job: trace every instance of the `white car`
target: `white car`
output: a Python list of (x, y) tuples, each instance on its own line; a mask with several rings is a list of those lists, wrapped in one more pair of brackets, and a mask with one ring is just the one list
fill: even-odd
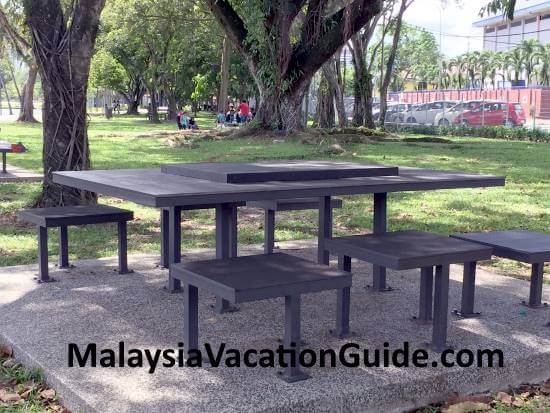
[(434, 125), (435, 117), (439, 114), (445, 112), (458, 103), (455, 101), (435, 101), (430, 103), (420, 104), (414, 106), (409, 110), (402, 113), (400, 117), (404, 123), (416, 123)]
[(447, 126), (453, 124), (453, 122), (459, 115), (465, 111), (471, 110), (485, 102), (488, 100), (472, 100), (468, 101), (461, 102), (450, 108), (444, 112), (439, 113), (435, 116), (434, 121), (434, 125), (443, 126)]

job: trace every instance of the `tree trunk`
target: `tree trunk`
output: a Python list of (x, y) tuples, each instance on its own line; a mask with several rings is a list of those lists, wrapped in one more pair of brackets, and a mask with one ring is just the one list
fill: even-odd
[(395, 25), (392, 45), (386, 66), (386, 71), (384, 75), (380, 89), (380, 113), (379, 124), (383, 127), (385, 122), (385, 118), (387, 111), (387, 98), (388, 88), (392, 77), (395, 59), (397, 54), (398, 45), (402, 26), (402, 21), (403, 15), (410, 3), (407, 3), (408, 0), (401, 0), (401, 3), (399, 11), (395, 19)]
[(324, 65), (322, 69), (324, 77), (329, 83), (330, 87), (334, 94), (334, 99), (336, 108), (336, 112), (338, 117), (338, 123), (340, 127), (347, 127), (347, 120), (345, 111), (343, 91), (337, 73), (336, 63), (334, 58), (332, 58)]
[[(32, 0), (24, 3), (27, 21), (31, 30), (34, 55), (40, 70), (44, 97), (43, 120), (43, 160), (44, 176), (42, 196), (38, 204), (45, 207), (67, 205), (85, 204), (95, 202), (97, 198), (94, 194), (81, 190), (60, 185), (53, 182), (52, 173), (58, 171), (74, 171), (90, 169), (90, 161), (86, 117), (86, 98), (90, 63), (93, 52), (101, 12), (104, 6), (104, 0), (81, 0), (74, 3), (69, 19), (64, 14), (59, 0)], [(71, 26), (66, 27), (68, 19)]]
[(223, 111), (224, 113), (228, 110), (227, 106), (227, 102), (229, 82), (229, 74), (231, 54), (231, 42), (226, 34), (223, 39), (222, 52), (221, 63), (220, 82), (220, 86), (218, 98), (218, 111)]
[(319, 85), (317, 99), (317, 111), (316, 109), (318, 127), (323, 128), (330, 128), (335, 126), (335, 120), (334, 101), (335, 91), (323, 72)]
[(151, 102), (149, 117), (149, 121), (152, 123), (160, 123), (160, 121), (158, 111), (158, 101), (157, 97), (156, 88), (152, 86), (149, 90)]
[(1, 75), (0, 77), (0, 81), (2, 85), (2, 89), (3, 89), (6, 96), (9, 112), (10, 115), (13, 115), (13, 110), (11, 104), (10, 96), (7, 89), (5, 82), (5, 81)]
[(175, 120), (176, 118), (177, 108), (177, 104), (175, 94), (167, 88), (166, 91), (166, 95), (168, 103), (167, 121), (168, 120)]
[(310, 93), (311, 87), (311, 82), (309, 82), (306, 88), (304, 95), (302, 107), (303, 107), (303, 119), (302, 124), (305, 129), (308, 125), (309, 115)]
[(33, 102), (34, 98), (34, 89), (38, 72), (38, 66), (35, 64), (30, 64), (27, 79), (24, 85), (23, 90), (21, 97), (20, 104), (20, 113), (18, 119), (16, 119), (20, 122), (24, 122), (35, 123), (38, 121), (34, 118), (34, 106)]

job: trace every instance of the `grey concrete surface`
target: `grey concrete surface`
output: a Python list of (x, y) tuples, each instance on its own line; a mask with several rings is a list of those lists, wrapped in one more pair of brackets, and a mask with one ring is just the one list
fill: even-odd
[[(18, 167), (7, 164), (7, 173), (2, 173), (0, 164), (0, 183), (17, 182), (42, 182), (43, 176), (34, 172)], [(10, 156), (17, 156), (17, 154), (9, 154), (8, 157)]]
[[(310, 368), (311, 379), (290, 385), (275, 377), (274, 368), (160, 368), (152, 375), (144, 368), (67, 368), (67, 347), (69, 342), (85, 345), (93, 341), (101, 348), (117, 348), (119, 341), (124, 341), (128, 348), (176, 348), (183, 335), (182, 294), (169, 294), (164, 288), (168, 272), (157, 267), (158, 256), (130, 256), (129, 263), (136, 273), (121, 276), (116, 273), (116, 259), (78, 261), (75, 269), (50, 271), (60, 282), (37, 285), (33, 280), (38, 266), (0, 267), (0, 341), (13, 345), (16, 358), (26, 365), (42, 367), (49, 383), (56, 388), (65, 404), (74, 411), (99, 412), (187, 412), (260, 411), (401, 411), (442, 399), (454, 391), (462, 393), (503, 388), (511, 384), (546, 378), (550, 375), (550, 328), (545, 326), (550, 319), (550, 311), (524, 308), (517, 303), (528, 296), (530, 283), (481, 270), (477, 273), (476, 309), (483, 312), (482, 318), (462, 320), (449, 316), (449, 342), (457, 349), (500, 348), (504, 353), (505, 368), (344, 368)], [(364, 289), (371, 280), (370, 265), (353, 264), (355, 274), (351, 296), (351, 328), (358, 334), (352, 340), (364, 348), (382, 348), (386, 340), (392, 348), (400, 347), (406, 339), (414, 348), (429, 340), (432, 326), (420, 326), (408, 320), (418, 309), (419, 271), (389, 272), (388, 281), (397, 290), (385, 293), (375, 293)], [(284, 302), (280, 299), (241, 304), (240, 312), (218, 315), (210, 307), (215, 297), (200, 294), (200, 333), (203, 341), (240, 349), (276, 348), (283, 330)], [(302, 303), (302, 336), (309, 348), (339, 348), (348, 341), (334, 338), (327, 333), (334, 323), (335, 293), (327, 292), (303, 296)], [(314, 259), (316, 253), (313, 242), (279, 243), (286, 252)], [(459, 307), (462, 272), (461, 267), (452, 266), (450, 308)], [(184, 254), (183, 260), (214, 257), (213, 251), (198, 250)], [(245, 248), (241, 253), (261, 252), (261, 246)], [(545, 284), (543, 298), (550, 301), (550, 288)], [(430, 353), (431, 359), (437, 359), (437, 354)]]

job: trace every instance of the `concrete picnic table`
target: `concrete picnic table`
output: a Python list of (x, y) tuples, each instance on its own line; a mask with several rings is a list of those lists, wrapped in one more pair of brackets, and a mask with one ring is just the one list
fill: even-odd
[[(331, 197), (341, 195), (374, 194), (374, 206), (373, 233), (387, 232), (387, 194), (393, 192), (416, 191), (429, 191), (443, 189), (505, 186), (505, 177), (457, 172), (405, 167), (399, 167), (397, 175), (368, 176), (351, 178), (325, 179), (323, 173), (313, 180), (274, 181), (242, 184), (227, 183), (164, 172), (160, 168), (144, 169), (99, 170), (56, 172), (52, 175), (55, 183), (122, 199), (146, 206), (169, 209), (169, 251), (170, 263), (181, 262), (181, 207), (204, 204), (218, 204), (216, 211), (216, 257), (227, 258), (231, 253), (231, 236), (232, 204), (238, 202), (311, 197), (320, 198), (318, 263), (329, 264), (329, 255), (324, 246), (324, 239), (332, 237), (332, 222)], [(386, 291), (386, 268), (375, 266), (373, 270), (373, 291)], [(179, 281), (169, 277), (169, 290), (173, 292), (180, 289)], [(321, 161), (320, 167), (329, 170), (331, 164), (341, 164), (341, 162)], [(210, 164), (212, 168), (223, 175), (224, 169), (223, 164)], [(236, 164), (226, 164), (230, 170)]]

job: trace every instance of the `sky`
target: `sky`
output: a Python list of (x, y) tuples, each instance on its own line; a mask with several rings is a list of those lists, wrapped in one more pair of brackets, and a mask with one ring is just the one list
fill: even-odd
[[(433, 33), (439, 43), (439, 33), (442, 33), (441, 39), (442, 49), (445, 55), (452, 57), (470, 51), (482, 49), (483, 30), (472, 26), (473, 22), (482, 19), (479, 15), (480, 9), (490, 0), (415, 0), (405, 14), (404, 20), (410, 24), (421, 27)], [(517, 0), (516, 10), (547, 1), (545, 0)], [(441, 20), (442, 30), (439, 29)]]

